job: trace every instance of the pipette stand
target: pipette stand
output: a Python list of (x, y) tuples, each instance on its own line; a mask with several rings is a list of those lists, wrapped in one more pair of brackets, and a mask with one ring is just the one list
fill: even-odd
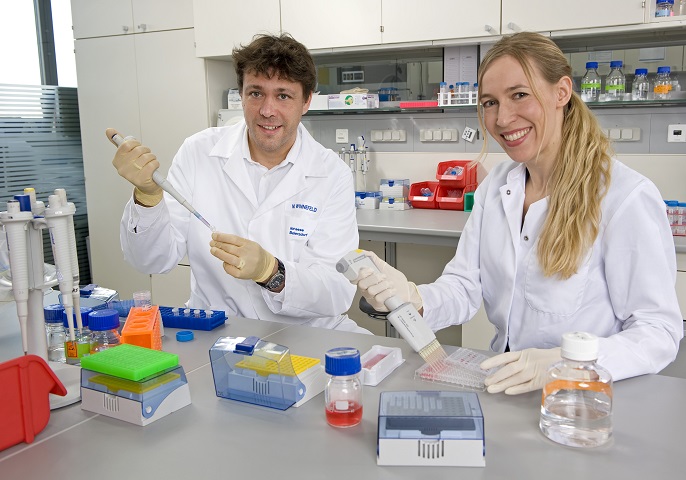
[[(50, 280), (46, 282), (44, 268), (43, 239), (42, 230), (47, 227), (47, 222), (43, 216), (45, 208), (43, 202), (37, 200), (32, 206), (33, 219), (27, 222), (27, 239), (28, 245), (27, 252), (29, 289), (28, 302), (28, 316), (26, 324), (27, 348), (27, 354), (32, 354), (43, 358), (68, 391), (65, 398), (50, 394), (50, 403), (51, 409), (59, 408), (80, 398), (80, 384), (70, 380), (78, 377), (73, 370), (81, 367), (54, 362), (48, 362), (47, 355), (47, 338), (45, 329), (44, 306), (44, 296), (46, 291), (56, 284), (58, 280)], [(0, 216), (0, 223), (5, 223)]]

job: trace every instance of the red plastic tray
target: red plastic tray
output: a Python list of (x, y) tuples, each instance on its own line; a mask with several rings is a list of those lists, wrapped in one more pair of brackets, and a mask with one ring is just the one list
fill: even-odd
[(48, 422), (50, 415), (49, 393), (63, 396), (67, 395), (67, 390), (44, 360), (36, 355), (26, 355), (4, 362), (0, 364), (0, 384), (2, 391), (0, 398), (0, 451), (22, 442), (31, 443), (37, 434), (43, 430)]
[[(464, 194), (470, 192), (475, 191), (477, 186), (476, 184), (469, 185), (464, 188), (441, 184), (438, 185), (436, 196), (437, 203), (439, 209), (458, 210), (464, 210)], [(451, 190), (458, 190), (462, 193), (457, 197), (450, 197), (447, 192)]]
[[(411, 184), (408, 197), (413, 208), (417, 208), (434, 209), (438, 208), (436, 201), (436, 191), (438, 186), (438, 182), (428, 181), (424, 181)], [(433, 195), (428, 197), (421, 194), (421, 188), (429, 188)]]
[[(452, 160), (448, 161), (440, 162), (437, 167), (436, 177), (440, 184), (448, 185), (456, 187), (464, 187), (478, 183), (477, 182), (477, 164), (469, 166), (472, 162), (471, 160)], [(445, 174), (446, 171), (453, 167), (461, 168), (461, 172), (456, 175)]]

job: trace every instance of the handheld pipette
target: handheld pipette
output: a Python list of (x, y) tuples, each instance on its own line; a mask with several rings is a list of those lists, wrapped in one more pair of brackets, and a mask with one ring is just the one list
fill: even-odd
[[(168, 193), (182, 205), (213, 232), (217, 231), (214, 226), (213, 226), (198, 213), (195, 209), (168, 181), (159, 171), (155, 170), (152, 176), (153, 181)], [(111, 138), (114, 143), (119, 146), (125, 141), (134, 138), (132, 137), (123, 138), (120, 134), (114, 134)]]

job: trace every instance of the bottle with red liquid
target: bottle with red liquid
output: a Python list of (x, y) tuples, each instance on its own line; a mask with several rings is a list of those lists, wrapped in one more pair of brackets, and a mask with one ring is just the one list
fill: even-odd
[(325, 357), (325, 370), (330, 376), (325, 389), (325, 410), (327, 422), (333, 427), (349, 427), (357, 425), (361, 422), (363, 410), (362, 401), (362, 382), (360, 377), (361, 369), (360, 354), (357, 349), (349, 347), (339, 347), (327, 351)]

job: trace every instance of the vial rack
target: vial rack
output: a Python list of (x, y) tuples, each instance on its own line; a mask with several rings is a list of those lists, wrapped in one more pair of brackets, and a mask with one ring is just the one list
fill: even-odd
[(224, 324), (227, 318), (225, 311), (192, 309), (179, 307), (160, 306), (159, 309), (164, 327), (197, 330), (202, 330), (209, 331)]

